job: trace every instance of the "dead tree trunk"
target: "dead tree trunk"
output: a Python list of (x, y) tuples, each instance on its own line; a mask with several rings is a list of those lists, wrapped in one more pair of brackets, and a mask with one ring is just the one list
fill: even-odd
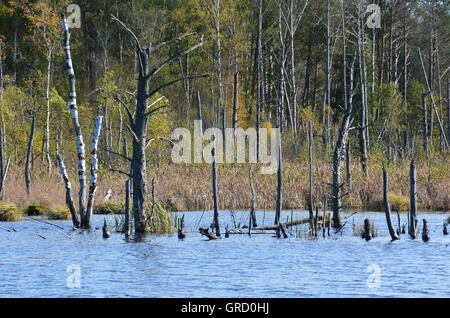
[(26, 160), (25, 167), (25, 179), (27, 194), (29, 197), (31, 194), (31, 184), (30, 165), (30, 161), (32, 157), (33, 148), (33, 144), (35, 128), (36, 117), (34, 112), (33, 111), (32, 119), (30, 135), (28, 145)]
[(66, 203), (71, 213), (74, 228), (80, 228), (80, 222), (77, 215), (72, 198), (71, 193), (71, 184), (63, 161), (61, 158), (59, 153), (57, 153), (56, 156), (59, 168), (60, 168), (61, 176), (65, 184), (66, 192)]
[(47, 170), (50, 175), (51, 170), (51, 166), (50, 151), (49, 141), (50, 137), (49, 138), (50, 114), (50, 87), (51, 75), (53, 56), (53, 45), (49, 45), (47, 55), (48, 62), (47, 69), (47, 74), (46, 97), (46, 117), (44, 137), (44, 148), (45, 156), (47, 163)]
[(309, 211), (310, 219), (312, 219), (313, 213), (313, 200), (312, 187), (313, 182), (312, 165), (312, 144), (313, 142), (312, 125), (310, 120), (308, 127), (308, 134), (309, 154)]
[[(427, 77), (425, 70), (421, 53), (420, 49), (419, 47), (418, 53), (419, 51), (419, 56), (423, 72), (425, 79), (427, 89), (430, 96), (431, 102), (432, 108), (433, 106), (434, 113), (439, 124), (439, 128), (442, 135), (443, 140), (445, 143), (445, 145), (448, 149), (448, 141), (446, 137), (442, 122), (438, 112), (436, 106), (433, 95), (431, 84)], [(430, 134), (432, 130), (432, 125), (430, 128)]]
[(98, 142), (100, 134), (102, 121), (103, 117), (101, 116), (97, 116), (94, 130), (92, 143), (91, 154), (91, 178), (90, 182), (88, 203), (85, 222), (84, 227), (87, 228), (91, 228), (91, 223), (93, 211), (95, 196), (97, 188), (97, 173), (98, 167), (97, 150)]
[(423, 224), (422, 235), (422, 239), (424, 242), (428, 242), (430, 239), (430, 237), (428, 225), (426, 220), (424, 218), (423, 220)]
[(213, 192), (214, 210), (214, 220), (215, 232), (218, 237), (220, 237), (220, 225), (218, 201), (217, 176), (216, 158), (215, 153), (215, 147), (213, 147), (211, 151), (212, 157), (212, 188)]
[(397, 235), (393, 226), (391, 218), (390, 205), (388, 199), (388, 174), (385, 168), (384, 163), (383, 165), (383, 196), (384, 206), (387, 224), (390, 235), (392, 239), (392, 240), (396, 240), (400, 239), (398, 235)]
[(418, 222), (416, 212), (417, 214), (416, 189), (416, 173), (414, 161), (413, 159), (410, 165), (410, 202), (409, 227), (408, 232), (412, 239), (415, 239), (417, 236), (418, 227), (417, 224)]
[[(258, 226), (257, 224), (255, 208), (255, 190), (253, 185), (252, 170), (252, 166), (250, 163), (249, 172), (249, 180), (251, 192), (252, 194), (251, 209), (250, 213), (252, 221), (253, 227), (257, 227)], [(250, 229), (251, 231), (251, 228)]]
[[(147, 104), (148, 99), (154, 96), (164, 88), (171, 86), (178, 82), (190, 79), (202, 77), (208, 77), (207, 75), (189, 76), (171, 81), (161, 85), (152, 91), (149, 88), (149, 81), (156, 75), (166, 66), (170, 64), (174, 61), (203, 45), (203, 36), (197, 44), (185, 50), (180, 50), (161, 63), (149, 70), (149, 61), (151, 53), (158, 52), (162, 48), (175, 42), (178, 42), (187, 37), (197, 35), (196, 33), (187, 34), (159, 44), (153, 47), (143, 48), (137, 36), (121, 21), (113, 16), (113, 20), (117, 21), (132, 37), (135, 41), (139, 63), (137, 84), (136, 111), (132, 112), (120, 98), (116, 97), (122, 106), (125, 108), (129, 121), (127, 128), (133, 139), (133, 149), (132, 158), (125, 157), (131, 164), (131, 171), (133, 191), (133, 211), (135, 230), (136, 233), (145, 233), (149, 231), (147, 224), (148, 213), (146, 204), (147, 190), (146, 155), (145, 150), (148, 142), (146, 137), (149, 117), (159, 113), (157, 112), (168, 105), (159, 106), (157, 102), (150, 105)], [(122, 172), (124, 174), (130, 176), (130, 174)]]
[(125, 183), (125, 213), (124, 230), (125, 236), (128, 237), (130, 236), (130, 190), (130, 180), (127, 180)]
[(362, 235), (362, 239), (363, 237), (366, 241), (370, 241), (372, 239), (371, 226), (370, 221), (369, 219), (365, 219), (364, 222), (364, 231)]
[(78, 116), (78, 111), (76, 102), (75, 79), (75, 75), (72, 62), (69, 40), (70, 40), (70, 35), (69, 30), (65, 16), (61, 14), (64, 33), (64, 48), (66, 56), (66, 61), (68, 72), (68, 76), (70, 87), (69, 101), (66, 107), (70, 107), (72, 115), (72, 118), (76, 134), (78, 161), (78, 173), (80, 186), (79, 195), (79, 209), (81, 221), (81, 226), (84, 227), (86, 215), (86, 192), (85, 163), (85, 147)]
[(282, 159), (281, 138), (279, 130), (277, 130), (277, 159), (278, 163), (277, 172), (277, 196), (276, 207), (275, 220), (274, 224), (276, 225), (280, 224), (281, 215), (282, 207)]
[(428, 159), (428, 129), (427, 112), (426, 99), (426, 94), (424, 90), (422, 90), (422, 103), (423, 123), (423, 145), (426, 155)]

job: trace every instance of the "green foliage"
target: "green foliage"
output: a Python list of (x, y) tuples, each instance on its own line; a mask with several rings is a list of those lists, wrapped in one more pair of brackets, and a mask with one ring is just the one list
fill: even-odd
[(54, 205), (47, 209), (46, 213), (50, 221), (51, 220), (68, 220), (71, 218), (71, 214), (69, 208), (60, 206)]
[(13, 203), (5, 201), (0, 201), (0, 222), (13, 222), (21, 220), (22, 216), (22, 211)]

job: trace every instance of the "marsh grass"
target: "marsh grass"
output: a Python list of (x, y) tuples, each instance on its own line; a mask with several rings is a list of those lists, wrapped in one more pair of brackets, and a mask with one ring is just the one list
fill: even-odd
[(5, 201), (0, 201), (0, 222), (15, 222), (21, 220), (22, 216), (22, 211), (13, 203)]
[[(360, 225), (355, 225), (355, 223), (352, 224), (353, 235), (356, 236), (363, 238), (364, 230), (364, 223), (363, 223)], [(378, 230), (376, 228), (373, 220), (370, 220), (370, 229), (372, 236), (372, 238), (379, 236)]]
[(68, 220), (71, 218), (71, 214), (69, 209), (66, 207), (55, 205), (53, 205), (47, 209), (46, 214), (47, 215), (49, 220)]
[[(176, 164), (161, 162), (161, 167), (148, 163), (148, 184), (154, 178), (157, 198), (173, 211), (193, 211), (211, 210), (213, 206), (211, 186), (211, 166), (207, 164)], [(5, 199), (16, 204), (20, 208), (24, 209), (32, 203), (45, 206), (58, 205), (65, 206), (65, 189), (59, 173), (54, 169), (50, 177), (45, 170), (41, 172), (36, 167), (33, 173), (33, 192), (27, 197), (22, 168), (12, 165), (6, 181)], [(428, 178), (429, 170), (424, 160), (417, 158), (416, 162), (417, 176), (417, 196), (418, 208), (422, 210), (450, 211), (449, 191), (450, 181), (448, 174), (450, 163), (445, 157), (436, 156), (431, 158), (431, 170)], [(347, 209), (370, 210), (383, 210), (379, 204), (382, 192), (382, 181), (381, 164), (386, 158), (372, 153), (368, 166), (368, 176), (364, 175), (357, 157), (352, 161), (352, 190), (343, 200), (343, 204)], [(251, 204), (251, 192), (248, 182), (248, 164), (218, 164), (219, 209), (224, 210), (247, 210)], [(283, 164), (283, 209), (307, 209), (309, 186), (307, 158), (307, 152), (301, 152), (297, 157), (286, 159)], [(108, 213), (122, 214), (125, 195), (125, 176), (110, 172), (100, 166), (97, 196), (97, 200), (104, 197), (110, 188), (113, 192), (112, 200), (113, 204)], [(326, 197), (331, 205), (331, 188), (327, 184), (331, 182), (330, 159), (317, 152), (313, 165), (314, 182), (313, 187), (313, 201), (321, 207)], [(261, 209), (266, 205), (267, 210), (275, 208), (276, 198), (276, 175), (263, 175), (259, 173), (260, 164), (255, 164), (253, 178), (256, 195), (256, 208)], [(390, 178), (390, 191), (402, 198), (399, 202), (400, 211), (405, 208), (404, 198), (409, 198), (409, 161), (398, 160), (396, 164), (390, 163), (387, 167)], [(73, 199), (77, 198), (78, 188), (76, 168), (76, 162), (70, 162), (68, 156), (66, 166), (70, 168), (69, 175), (73, 187), (72, 191)], [(96, 205), (104, 205), (100, 200)], [(392, 197), (391, 204), (395, 203)]]
[[(391, 192), (389, 192), (388, 196), (390, 205), (392, 210), (392, 211), (396, 211), (403, 212), (409, 211), (409, 204), (410, 206), (409, 198), (403, 195), (399, 195)], [(378, 196), (378, 197), (369, 203), (368, 208), (373, 211), (384, 211), (384, 204), (382, 196)]]
[(28, 216), (44, 216), (47, 208), (43, 205), (35, 204), (31, 204), (26, 208), (25, 213)]
[(102, 215), (115, 214), (124, 214), (125, 212), (125, 203), (122, 201), (103, 201), (95, 204), (94, 207), (93, 213), (96, 214)]

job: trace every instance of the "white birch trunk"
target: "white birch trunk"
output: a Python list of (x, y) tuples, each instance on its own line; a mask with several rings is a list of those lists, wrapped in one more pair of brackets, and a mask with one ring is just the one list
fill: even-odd
[(81, 226), (85, 228), (86, 204), (86, 189), (85, 166), (86, 166), (85, 159), (85, 148), (78, 116), (78, 112), (76, 102), (75, 80), (75, 76), (72, 61), (69, 42), (70, 38), (69, 30), (65, 16), (62, 14), (62, 21), (64, 33), (64, 49), (66, 56), (66, 61), (68, 72), (68, 77), (70, 85), (70, 100), (66, 107), (70, 107), (72, 115), (72, 118), (76, 134), (78, 161), (78, 171), (80, 187), (79, 194), (79, 210), (81, 221)]
[(86, 221), (85, 225), (87, 228), (91, 228), (91, 222), (92, 218), (94, 201), (97, 188), (97, 181), (98, 161), (97, 154), (98, 142), (100, 134), (103, 116), (97, 116), (96, 119), (95, 125), (92, 142), (91, 155), (91, 175), (89, 191), (89, 195), (86, 216)]

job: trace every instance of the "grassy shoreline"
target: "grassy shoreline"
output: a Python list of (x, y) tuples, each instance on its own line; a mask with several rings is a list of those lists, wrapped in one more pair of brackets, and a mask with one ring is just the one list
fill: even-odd
[[(156, 197), (166, 203), (174, 211), (192, 211), (211, 210), (213, 206), (211, 188), (211, 166), (206, 164), (170, 164), (164, 163), (158, 168), (152, 165), (148, 166), (148, 192), (151, 197), (151, 179), (155, 177)], [(6, 182), (5, 200), (15, 203), (19, 208), (26, 209), (29, 204), (38, 204), (46, 206), (56, 205), (65, 206), (65, 190), (58, 171), (54, 169), (50, 176), (46, 172), (34, 171), (32, 182), (32, 194), (27, 198), (22, 168), (12, 167)], [(416, 161), (417, 177), (417, 193), (418, 209), (425, 211), (450, 211), (450, 179), (448, 174), (450, 163), (446, 158), (434, 158), (431, 170), (425, 164)], [(383, 211), (381, 202), (382, 196), (382, 187), (381, 160), (372, 159), (369, 164), (367, 178), (362, 172), (359, 163), (355, 160), (352, 165), (352, 188), (349, 195), (343, 199), (344, 211), (356, 210), (363, 211)], [(250, 207), (251, 199), (247, 164), (238, 164), (234, 165), (220, 164), (218, 171), (219, 205), (220, 210), (245, 210)], [(286, 160), (283, 164), (283, 210), (303, 210), (308, 208), (309, 186), (309, 168), (306, 160)], [(388, 165), (390, 180), (389, 188), (391, 204), (399, 206), (398, 211), (409, 211), (409, 161), (400, 161)], [(263, 175), (259, 173), (259, 165), (254, 166), (253, 180), (256, 192), (256, 209), (275, 209), (276, 195), (276, 175)], [(331, 208), (331, 188), (328, 184), (331, 180), (330, 164), (317, 158), (313, 164), (313, 202), (321, 208), (326, 197)], [(122, 202), (125, 196), (124, 189), (125, 177), (101, 168), (99, 172), (99, 181), (96, 202), (100, 203), (110, 188), (113, 192), (112, 201)], [(72, 185), (72, 196), (77, 202), (78, 188), (78, 181), (73, 170), (69, 172)], [(343, 180), (345, 180), (345, 170), (343, 170)]]

